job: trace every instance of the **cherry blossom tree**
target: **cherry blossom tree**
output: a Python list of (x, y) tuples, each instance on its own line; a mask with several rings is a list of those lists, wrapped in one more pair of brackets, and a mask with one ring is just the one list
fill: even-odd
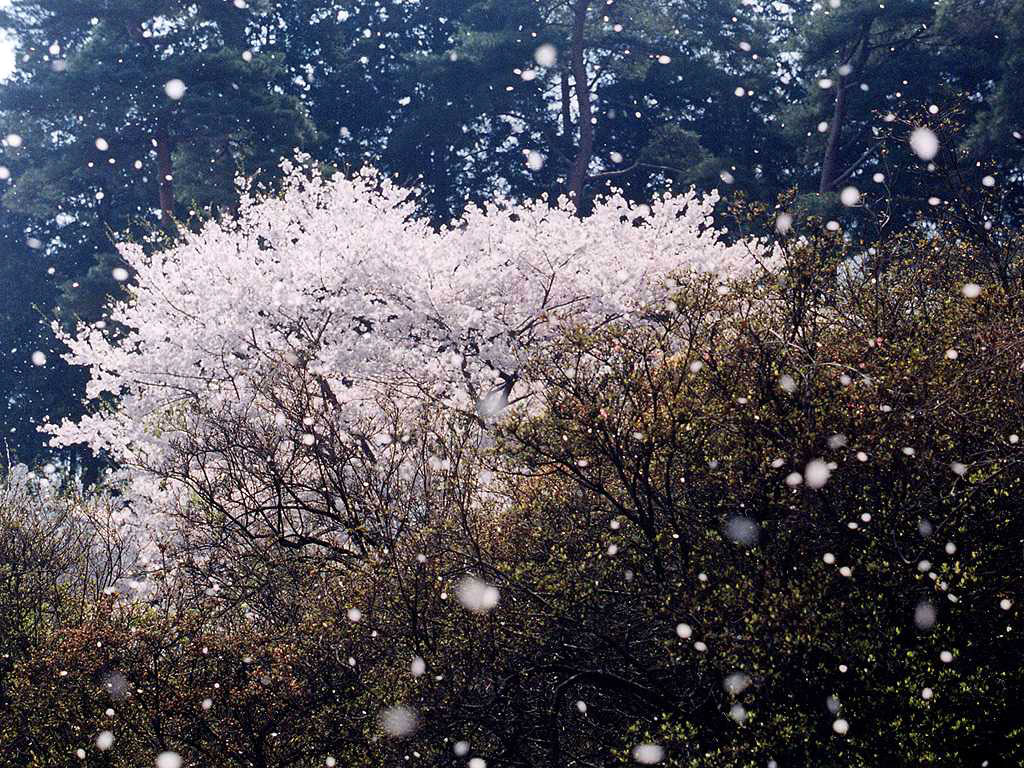
[[(264, 198), (243, 184), (241, 207), (235, 219), (209, 222), (172, 249), (151, 253), (139, 243), (122, 245), (121, 252), (136, 276), (130, 299), (113, 306), (107, 319), (64, 337), (71, 362), (89, 367), (88, 399), (109, 404), (81, 420), (50, 426), (56, 444), (85, 442), (135, 470), (136, 488), (148, 483), (148, 492), (190, 489), (199, 471), (205, 479), (225, 471), (227, 443), (215, 449), (209, 428), (216, 423), (236, 439), (255, 424), (274, 439), (271, 453), (295, 457), (332, 433), (354, 446), (350, 458), (376, 458), (371, 445), (392, 444), (416, 408), (427, 406), (470, 416), (478, 424), (492, 422), (507, 404), (528, 399), (533, 389), (520, 375), (529, 357), (574, 325), (594, 326), (627, 316), (641, 322), (665, 302), (670, 274), (691, 269), (727, 277), (748, 272), (765, 254), (759, 243), (726, 244), (712, 222), (715, 195), (665, 194), (640, 207), (614, 194), (599, 202), (590, 216), (580, 219), (570, 201), (497, 202), (467, 210), (459, 220), (437, 230), (415, 214), (413, 193), (370, 169), (355, 176), (326, 178), (287, 161), (281, 192)], [(220, 460), (180, 464), (184, 444), (192, 445), (191, 458), (215, 453)]]

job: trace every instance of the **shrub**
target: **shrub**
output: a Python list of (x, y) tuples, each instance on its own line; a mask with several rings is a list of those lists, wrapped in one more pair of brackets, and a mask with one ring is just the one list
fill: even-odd
[[(126, 767), (173, 750), (189, 765), (461, 765), (478, 757), (491, 766), (600, 765), (658, 761), (671, 766), (1013, 764), (1024, 761), (1024, 737), (1011, 704), (1024, 690), (1016, 638), (1024, 590), (1020, 576), (1024, 312), (1014, 268), (991, 275), (970, 258), (968, 240), (917, 233), (879, 242), (871, 254), (850, 254), (841, 239), (783, 240), (776, 263), (730, 275), (682, 268), (628, 313), (573, 315), (517, 358), (513, 384), (522, 393), (486, 417), (446, 398), (416, 397), (382, 379), (354, 415), (319, 385), (309, 367), (286, 360), (267, 377), (246, 377), (246, 393), (164, 410), (168, 451), (148, 475), (179, 490), (170, 508), (178, 536), (161, 542), (174, 569), (151, 569), (149, 591), (92, 600), (79, 623), (45, 623), (5, 676), (4, 723), (16, 723), (22, 764), (63, 765), (78, 748), (90, 759)], [(105, 728), (116, 738), (101, 755), (94, 739)]]

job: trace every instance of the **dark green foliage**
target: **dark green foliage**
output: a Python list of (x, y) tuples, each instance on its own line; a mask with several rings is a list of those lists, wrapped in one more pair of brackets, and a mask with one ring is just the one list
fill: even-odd
[[(583, 155), (582, 208), (609, 184), (642, 201), (667, 184), (712, 189), (769, 203), (796, 189), (792, 208), (836, 219), (863, 240), (931, 218), (930, 197), (952, 205), (992, 173), (1000, 200), (985, 211), (997, 223), (1018, 222), (1021, 205), (1022, 100), (1017, 96), (1024, 7), (1019, 0), (873, 1), (740, 5), (720, 0), (681, 0), (551, 3), (534, 0), (430, 0), (426, 2), (232, 2), (17, 0), (0, 12), (0, 24), (18, 45), (17, 69), (0, 87), (0, 134), (19, 133), (23, 147), (6, 147), (1, 162), (12, 175), (0, 184), (12, 244), (19, 244), (26, 229), (43, 244), (38, 259), (6, 257), (4, 295), (14, 295), (10, 349), (32, 347), (26, 328), (102, 316), (104, 297), (119, 289), (110, 276), (117, 237), (173, 236), (172, 216), (185, 226), (199, 217), (232, 214), (237, 173), (273, 184), (279, 159), (300, 147), (324, 165), (350, 171), (369, 163), (420, 189), (423, 208), (440, 224), (457, 215), (469, 200), (567, 194), (577, 159)], [(80, 390), (51, 354), (52, 364), (28, 378), (6, 375), (3, 391), (26, 405), (7, 417), (26, 441), (34, 423), (74, 412)], [(586, 6), (581, 39), (594, 124), (593, 147), (584, 152), (572, 71), (573, 7)], [(928, 124), (941, 133), (944, 168), (959, 179), (956, 191), (938, 182), (906, 148), (907, 135), (914, 124)], [(851, 211), (840, 206), (837, 193), (849, 183), (861, 189), (865, 208)], [(543, 42), (559, 53), (552, 67), (538, 67), (533, 54)], [(46, 455), (38, 441), (19, 442), (17, 453), (30, 461)], [(177, 77), (188, 87), (180, 101), (167, 97), (164, 84)], [(840, 86), (847, 95), (837, 122), (835, 101)], [(544, 163), (527, 166), (530, 151)]]
[[(30, 259), (11, 250), (3, 255), (5, 310), (18, 316), (7, 329), (47, 327), (56, 316), (67, 323), (100, 319), (107, 295), (118, 290), (110, 269), (119, 263), (112, 247), (115, 237), (138, 237), (193, 213), (229, 213), (235, 199), (234, 181), (237, 174), (269, 179), (281, 157), (308, 143), (315, 133), (300, 99), (283, 91), (284, 73), (278, 54), (258, 53), (249, 62), (241, 58), (249, 43), (244, 13), (229, 3), (112, 2), (12, 3), (0, 20), (13, 28), (19, 44), (19, 68), (3, 86), (2, 133), (14, 132), (23, 137), (23, 147), (8, 155), (12, 177), (3, 190), (3, 202), (12, 227), (21, 226), (41, 243)], [(21, 435), (17, 453), (28, 460), (38, 455), (40, 440), (27, 434), (45, 417), (59, 418), (74, 411), (80, 384), (59, 360), (56, 342), (44, 332), (33, 347), (51, 349), (46, 366), (27, 377), (5, 367), (4, 394), (20, 403), (9, 422)], [(169, 98), (164, 85), (175, 78), (186, 81), (187, 90), (180, 100)], [(6, 350), (33, 346), (33, 337), (19, 330)], [(31, 297), (37, 284), (42, 294)]]

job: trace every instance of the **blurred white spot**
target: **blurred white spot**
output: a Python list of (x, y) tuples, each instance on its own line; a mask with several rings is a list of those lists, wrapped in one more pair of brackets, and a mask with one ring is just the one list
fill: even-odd
[(830, 477), (831, 472), (826, 462), (820, 459), (815, 459), (808, 463), (805, 468), (804, 475), (804, 481), (808, 488), (817, 489), (823, 487), (827, 482)]
[(462, 579), (457, 588), (458, 599), (465, 608), (475, 613), (486, 613), (494, 608), (498, 603), (500, 596), (499, 589), (477, 578), (471, 576), (467, 576)]
[(859, 190), (853, 186), (848, 186), (843, 188), (840, 194), (840, 199), (843, 205), (850, 207), (856, 206), (860, 202), (861, 196)]
[(537, 64), (543, 67), (549, 68), (554, 66), (557, 62), (557, 50), (553, 45), (545, 43), (538, 47), (534, 53), (534, 58)]
[(752, 681), (750, 676), (742, 672), (736, 672), (726, 677), (723, 683), (723, 687), (730, 695), (737, 696), (749, 687)]
[(933, 627), (936, 622), (937, 616), (936, 608), (927, 602), (922, 602), (917, 605), (914, 612), (914, 622), (918, 629), (927, 630)]
[(912, 150), (917, 156), (923, 160), (930, 161), (936, 156), (939, 148), (939, 142), (935, 133), (927, 127), (918, 127), (912, 131), (909, 140), (910, 146)]
[(383, 731), (394, 738), (403, 738), (412, 734), (417, 727), (418, 719), (415, 713), (405, 706), (400, 705), (384, 710), (380, 716), (380, 724)]
[(752, 546), (757, 543), (759, 536), (759, 528), (756, 522), (749, 518), (737, 516), (729, 519), (726, 525), (726, 533), (729, 538), (736, 543), (746, 546)]
[(632, 752), (633, 760), (639, 764), (648, 765), (660, 763), (664, 758), (664, 750), (660, 745), (645, 743), (637, 745), (633, 748)]
[(164, 88), (166, 95), (173, 100), (179, 100), (184, 96), (186, 89), (185, 83), (180, 79), (174, 78), (165, 83)]

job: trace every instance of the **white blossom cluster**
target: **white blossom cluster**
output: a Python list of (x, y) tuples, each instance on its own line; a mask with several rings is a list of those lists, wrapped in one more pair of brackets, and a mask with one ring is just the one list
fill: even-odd
[(117, 404), (76, 421), (49, 426), (55, 444), (85, 443), (110, 453), (122, 466), (152, 468), (169, 459), (174, 439), (184, 432), (201, 433), (203, 412), (276, 415), (265, 386), (281, 369), (301, 367), (335, 409), (338, 421), (365, 416), (381, 392), (436, 402), (489, 416), (505, 405), (518, 373), (532, 352), (574, 324), (594, 324), (615, 318), (641, 317), (644, 307), (665, 297), (665, 277), (676, 271), (695, 270), (730, 276), (749, 272), (760, 258), (757, 243), (724, 244), (710, 217), (718, 197), (666, 194), (640, 207), (615, 194), (598, 202), (588, 218), (578, 218), (571, 201), (497, 202), (471, 209), (449, 226), (437, 228), (415, 214), (413, 194), (372, 170), (328, 179), (287, 161), (281, 193), (260, 199), (244, 184), (237, 217), (210, 222), (172, 248), (149, 254), (138, 244), (122, 245), (120, 251), (134, 275), (130, 299), (113, 306), (107, 322), (79, 326), (74, 336), (65, 336), (69, 361), (90, 369), (87, 399), (115, 396)]

